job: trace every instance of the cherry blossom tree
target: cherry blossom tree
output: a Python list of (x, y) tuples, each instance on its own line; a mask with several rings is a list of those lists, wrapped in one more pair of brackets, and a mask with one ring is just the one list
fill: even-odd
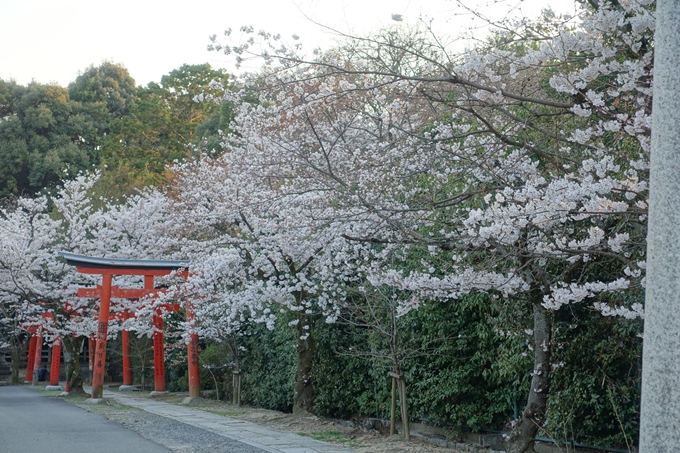
[(22, 273), (16, 263), (22, 259), (22, 255), (29, 246), (30, 240), (19, 232), (29, 231), (29, 227), (37, 213), (44, 209), (43, 203), (20, 199), (17, 205), (2, 212), (0, 222), (2, 230), (2, 245), (0, 249), (0, 276), (2, 280), (0, 297), (2, 309), (2, 315), (0, 322), (2, 329), (2, 348), (10, 350), (12, 358), (12, 383), (19, 383), (19, 371), (20, 355), (23, 349), (23, 344), (20, 338), (25, 331), (25, 323), (29, 322), (32, 306), (27, 301), (26, 295), (22, 288), (18, 288), (15, 284), (16, 280), (21, 278)]
[[(298, 46), (282, 46), (278, 37), (263, 32), (242, 45), (223, 45), (213, 38), (212, 48), (243, 56), (260, 55), (268, 65), (261, 74), (244, 80), (245, 86), (260, 93), (258, 104), (243, 103), (236, 121), (239, 135), (226, 138), (225, 143), (249, 150), (250, 163), (275, 185), (278, 198), (302, 201), (309, 220), (342, 223), (345, 239), (370, 243), (400, 243), (410, 247), (426, 247), (434, 259), (445, 253), (454, 264), (443, 276), (424, 259), (421, 268), (407, 273), (379, 267), (373, 276), (379, 281), (427, 298), (455, 298), (469, 291), (480, 290), (525, 301), (533, 308), (534, 366), (529, 400), (508, 441), (509, 452), (531, 451), (534, 437), (545, 421), (550, 382), (553, 313), (568, 305), (586, 301), (605, 315), (642, 316), (642, 303), (623, 296), (644, 283), (647, 186), (653, 52), (654, 2), (644, 0), (583, 5), (576, 18), (556, 17), (548, 11), (535, 23), (506, 23), (486, 46), (455, 56), (433, 39), (429, 45), (375, 38), (352, 39), (345, 49), (303, 57)], [(384, 54), (405, 56), (417, 65), (397, 65)], [(419, 299), (414, 298), (402, 310), (418, 307)]]
[(330, 225), (314, 227), (300, 218), (306, 199), (281, 198), (275, 181), (263, 174), (261, 165), (252, 159), (260, 158), (247, 147), (241, 148), (236, 146), (215, 159), (208, 157), (174, 167), (177, 188), (174, 213), (181, 221), (182, 232), (188, 240), (182, 245), (193, 261), (189, 290), (201, 298), (197, 308), (199, 330), (215, 337), (236, 332), (243, 321), (262, 322), (272, 329), (278, 314), (290, 312), (296, 315), (291, 324), (297, 331), (297, 366), (294, 411), (312, 411), (314, 391), (312, 375), (313, 345), (310, 328), (313, 316), (325, 310), (325, 303), (317, 276), (320, 257), (340, 237)]
[[(99, 175), (81, 176), (65, 184), (55, 196), (32, 199), (19, 199), (15, 208), (4, 212), (0, 219), (3, 232), (0, 249), (0, 277), (2, 281), (1, 297), (5, 308), (11, 311), (3, 321), (25, 328), (32, 326), (39, 327), (49, 344), (59, 338), (65, 346), (65, 356), (70, 361), (67, 372), (70, 392), (83, 391), (79, 363), (80, 348), (83, 337), (91, 337), (96, 331), (96, 301), (89, 299), (78, 298), (75, 293), (80, 286), (96, 286), (98, 277), (78, 273), (74, 267), (66, 265), (58, 256), (58, 251), (67, 251), (84, 255), (129, 258), (159, 258), (174, 251), (174, 238), (164, 233), (170, 218), (166, 213), (167, 200), (160, 194), (151, 192), (134, 197), (122, 205), (103, 205), (107, 208), (95, 209), (89, 192)], [(123, 301), (115, 305), (114, 311), (135, 310), (140, 302)], [(109, 334), (112, 338), (122, 328), (118, 322), (113, 322)], [(136, 284), (133, 279), (123, 277), (116, 280), (120, 285)], [(150, 331), (149, 324), (137, 323), (134, 327)]]
[[(87, 301), (75, 300), (73, 290), (68, 287), (75, 282), (87, 281), (87, 277), (78, 276), (75, 270), (58, 260), (57, 251), (64, 250), (86, 253), (91, 245), (86, 239), (91, 208), (87, 192), (96, 179), (82, 176), (65, 184), (55, 197), (49, 198), (43, 196), (35, 199), (19, 199), (15, 208), (2, 214), (2, 251), (0, 276), (3, 280), (2, 291), (3, 299), (19, 305), (21, 316), (17, 318), (24, 329), (33, 326), (40, 328), (44, 338), (50, 343), (60, 337), (65, 347), (65, 355), (71, 358), (68, 374), (70, 387), (74, 392), (83, 391), (78, 362), (80, 345), (78, 337), (89, 334), (94, 327), (94, 322), (91, 318), (91, 306)], [(50, 204), (54, 207), (48, 210)]]

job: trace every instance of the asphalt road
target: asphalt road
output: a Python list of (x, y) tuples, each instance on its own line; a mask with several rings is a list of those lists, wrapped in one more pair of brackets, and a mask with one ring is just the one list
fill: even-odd
[(80, 452), (113, 453), (168, 453), (172, 450), (142, 437), (138, 434), (98, 414), (91, 413), (56, 398), (49, 398), (38, 392), (22, 387), (6, 386), (0, 388), (0, 453), (59, 453)]

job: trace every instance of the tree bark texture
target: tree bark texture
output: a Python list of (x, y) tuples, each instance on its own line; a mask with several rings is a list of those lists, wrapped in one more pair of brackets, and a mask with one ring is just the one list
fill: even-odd
[(294, 414), (309, 412), (313, 412), (314, 390), (312, 376), (313, 354), (313, 344), (311, 334), (311, 317), (300, 310), (297, 327), (297, 367), (293, 411)]
[(80, 362), (79, 362), (81, 338), (73, 337), (69, 335), (65, 335), (62, 340), (63, 344), (64, 359), (66, 366), (66, 370), (67, 383), (69, 395), (81, 395), (85, 394), (83, 387), (83, 381), (80, 369)]
[(24, 343), (19, 342), (17, 337), (13, 336), (12, 340), (12, 344), (10, 348), (11, 360), (11, 381), (10, 381), (12, 385), (18, 385), (22, 383), (19, 377), (20, 363), (21, 357), (24, 353), (26, 348)]
[(516, 421), (506, 445), (506, 453), (517, 453), (534, 452), (534, 440), (539, 430), (543, 425), (546, 419), (547, 399), (549, 390), (551, 363), (550, 365), (551, 347), (552, 323), (551, 315), (546, 308), (540, 304), (541, 297), (534, 297), (533, 313), (534, 321), (534, 369), (527, 403), (518, 421)]
[(391, 399), (390, 423), (390, 437), (396, 433), (396, 409), (397, 387), (397, 380), (395, 377), (391, 377), (392, 382)]

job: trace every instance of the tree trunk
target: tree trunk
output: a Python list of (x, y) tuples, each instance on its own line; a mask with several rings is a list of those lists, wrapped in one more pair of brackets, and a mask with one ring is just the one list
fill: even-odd
[[(234, 359), (234, 368), (232, 371), (232, 381), (233, 387), (232, 404), (236, 406), (240, 406), (241, 402), (242, 371), (240, 364), (239, 347), (236, 335), (231, 335), (227, 337), (226, 343)], [(226, 388), (226, 375), (225, 377), (225, 390)]]
[(311, 317), (303, 311), (299, 312), (297, 328), (297, 368), (293, 410), (294, 414), (313, 412), (314, 389), (312, 379), (313, 351), (313, 344), (311, 336)]
[(17, 336), (13, 335), (11, 342), (10, 352), (11, 356), (11, 381), (10, 381), (12, 385), (18, 385), (22, 383), (19, 377), (20, 363), (21, 357), (25, 351), (25, 343), (20, 342)]
[(395, 391), (398, 392), (400, 405), (400, 414), (402, 422), (402, 430), (405, 442), (410, 440), (410, 433), (408, 409), (404, 376), (399, 367), (395, 366), (395, 371), (388, 374), (392, 379), (392, 391), (391, 414), (391, 419), (390, 436), (396, 431), (395, 422), (396, 424), (395, 415)]
[(391, 399), (390, 422), (390, 437), (396, 433), (396, 407), (397, 385), (397, 378), (391, 377), (392, 382)]
[(64, 349), (63, 347), (64, 359), (67, 371), (66, 374), (69, 395), (82, 395), (86, 394), (83, 388), (83, 381), (80, 369), (80, 362), (79, 362), (81, 338), (66, 335), (62, 338)]
[(507, 453), (517, 453), (534, 452), (534, 440), (540, 428), (546, 420), (547, 399), (549, 390), (551, 365), (550, 363), (552, 326), (550, 313), (541, 305), (539, 296), (534, 302), (534, 368), (528, 400), (519, 420), (516, 421), (506, 445)]

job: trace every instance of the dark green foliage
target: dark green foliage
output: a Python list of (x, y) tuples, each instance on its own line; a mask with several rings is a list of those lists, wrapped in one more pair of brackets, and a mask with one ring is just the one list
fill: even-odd
[(219, 144), (224, 141), (224, 137), (220, 133), (229, 133), (232, 120), (234, 119), (234, 108), (232, 103), (228, 102), (223, 102), (216, 111), (196, 128), (195, 135), (202, 140), (200, 144), (202, 148), (210, 152), (221, 152), (222, 148)]
[(200, 381), (203, 388), (217, 389), (220, 399), (225, 399), (226, 395), (232, 395), (232, 381), (233, 361), (228, 351), (224, 344), (215, 342), (208, 342), (204, 348), (199, 351), (199, 358), (201, 369)]
[(154, 386), (153, 363), (153, 339), (147, 336), (138, 337), (132, 332), (130, 336), (130, 354), (133, 373), (133, 382), (137, 385), (141, 385), (143, 390), (153, 390)]
[[(403, 363), (411, 418), (448, 428), (454, 433), (487, 429), (505, 429), (514, 416), (514, 406), (521, 410), (526, 400), (532, 370), (530, 326), (522, 325), (527, 318), (516, 314), (529, 309), (522, 300), (498, 300), (483, 294), (471, 294), (455, 301), (428, 303), (400, 318), (401, 345), (405, 349), (421, 352)], [(553, 376), (547, 425), (539, 434), (561, 440), (624, 448), (636, 442), (639, 411), (640, 322), (604, 317), (584, 304), (564, 307), (556, 313), (553, 362), (556, 366)], [(389, 419), (391, 382), (387, 375), (392, 365), (377, 357), (385, 341), (366, 328), (340, 323), (326, 324), (322, 318), (316, 318), (312, 331), (316, 351), (314, 364), (315, 410), (318, 415), (358, 420), (368, 417)], [(240, 340), (244, 403), (287, 412), (292, 410), (296, 367), (295, 332), (284, 315), (271, 331), (261, 324), (249, 325)], [(221, 399), (230, 398), (233, 358), (225, 344), (201, 340), (201, 364), (211, 366), (213, 373), (201, 368), (202, 389), (213, 389), (217, 381)], [(168, 345), (168, 389), (174, 391), (187, 390), (185, 347)], [(150, 338), (135, 341), (146, 344), (147, 387), (153, 382), (151, 363)], [(133, 347), (136, 373), (140, 373), (139, 360), (144, 354), (142, 344)]]
[[(500, 428), (512, 416), (514, 379), (500, 376), (493, 371), (504, 339), (493, 332), (493, 326), (485, 309), (486, 296), (472, 295), (460, 301), (425, 305), (405, 316), (402, 326), (402, 349), (416, 351), (416, 356), (404, 362), (404, 372), (407, 384), (410, 412), (414, 420), (425, 419), (432, 423), (452, 427), (460, 431), (487, 427)], [(366, 417), (389, 418), (391, 382), (387, 374), (391, 367), (389, 363), (371, 356), (370, 351), (382, 348), (381, 339), (363, 329), (341, 324), (326, 325), (321, 322), (314, 330), (317, 346), (315, 381), (317, 391), (315, 407), (319, 414), (337, 417)], [(528, 381), (530, 362), (524, 371)]]
[(58, 86), (32, 83), (25, 87), (0, 80), (0, 158), (4, 164), (0, 167), (0, 197), (24, 194), (30, 195), (58, 185), (64, 178), (72, 177), (91, 168), (98, 160), (98, 148), (99, 138), (107, 129), (109, 115), (103, 103), (82, 103), (70, 99), (68, 90)]
[[(501, 303), (487, 295), (472, 294), (455, 301), (425, 304), (402, 318), (401, 343), (404, 349), (421, 350), (421, 354), (405, 361), (403, 368), (407, 385), (411, 418), (446, 427), (455, 432), (489, 429), (505, 429), (514, 416), (514, 406), (521, 410), (526, 401), (532, 368), (530, 327), (520, 323), (525, 317), (500, 311)], [(554, 362), (557, 366), (553, 375), (548, 423), (541, 435), (596, 445), (626, 447), (625, 431), (630, 446), (636, 442), (639, 406), (640, 322), (604, 317), (583, 304), (563, 308), (555, 316)], [(315, 321), (312, 332), (315, 342), (314, 383), (316, 390), (314, 408), (319, 415), (363, 421), (364, 417), (389, 418), (391, 381), (387, 376), (390, 364), (370, 353), (384, 347), (380, 339), (365, 328), (339, 323), (327, 324), (320, 318)], [(283, 319), (271, 332), (262, 325), (252, 325), (243, 341), (244, 401), (262, 407), (286, 411), (292, 408), (296, 359), (294, 330)], [(226, 348), (213, 343), (201, 356), (215, 364), (225, 364), (231, 359)], [(217, 370), (216, 375), (223, 397), (231, 392), (230, 373)], [(505, 301), (501, 305), (515, 313), (528, 309), (523, 301)], [(209, 382), (206, 389), (215, 386), (212, 376), (201, 376)]]
[(553, 385), (549, 405), (550, 417), (546, 431), (560, 439), (573, 439), (581, 443), (616, 446), (626, 449), (626, 444), (635, 445), (638, 434), (642, 341), (638, 336), (642, 327), (641, 320), (629, 321), (618, 318), (606, 317), (583, 306), (574, 306), (559, 313), (555, 339), (556, 345), (553, 362), (560, 365), (553, 373)]
[[(165, 339), (165, 355), (166, 359), (165, 363), (166, 385), (167, 390), (173, 392), (181, 392), (188, 391), (188, 371), (187, 350), (186, 345), (179, 335), (167, 335)], [(210, 388), (206, 373), (200, 368), (200, 381), (202, 389)], [(168, 331), (166, 325), (166, 332)]]
[(283, 322), (276, 324), (273, 330), (269, 330), (262, 324), (253, 325), (247, 338), (244, 342), (246, 351), (243, 351), (242, 366), (245, 373), (242, 386), (242, 397), (244, 401), (266, 408), (287, 412), (292, 412), (295, 382), (296, 362), (296, 351), (295, 330)]
[(73, 177), (79, 173), (101, 166), (102, 176), (95, 189), (96, 195), (115, 200), (149, 184), (163, 184), (167, 175), (166, 166), (191, 154), (195, 144), (218, 149), (221, 138), (218, 131), (228, 132), (233, 116), (233, 107), (227, 103), (219, 104), (212, 101), (196, 102), (193, 98), (202, 94), (219, 98), (224, 90), (208, 86), (213, 80), (228, 88), (228, 75), (224, 70), (212, 69), (209, 64), (183, 66), (162, 77), (161, 83), (151, 83), (145, 88), (135, 86), (135, 82), (123, 66), (105, 61), (100, 66), (87, 68), (68, 88), (32, 83), (24, 87), (12, 81), (0, 81), (0, 197), (23, 194), (31, 195), (56, 186), (64, 179)]
[(151, 82), (147, 87), (138, 89), (135, 97), (127, 106), (127, 113), (115, 119), (111, 124), (111, 131), (102, 144), (102, 162), (106, 167), (98, 188), (105, 195), (119, 196), (131, 193), (136, 189), (151, 184), (162, 185), (168, 173), (165, 168), (176, 160), (182, 160), (191, 155), (194, 146), (203, 143), (203, 134), (210, 137), (210, 143), (219, 144), (217, 129), (226, 130), (233, 114), (227, 104), (221, 106), (212, 101), (196, 102), (195, 97), (202, 94), (208, 94), (218, 97), (223, 94), (223, 90), (210, 88), (210, 83), (214, 80), (227, 87), (229, 78), (224, 70), (213, 69), (207, 64), (197, 65), (184, 65), (162, 77), (160, 84)]
[(88, 68), (71, 83), (68, 88), (71, 99), (85, 104), (92, 103), (105, 105), (109, 113), (115, 118), (121, 117), (129, 113), (129, 106), (135, 100), (137, 93), (135, 81), (124, 66), (110, 62), (103, 62), (98, 68), (93, 65)]
[(495, 333), (490, 322), (488, 296), (473, 294), (449, 303), (433, 303), (421, 307), (412, 314), (412, 328), (408, 333), (407, 343), (422, 344), (433, 342), (431, 348), (425, 348), (423, 355), (413, 360), (405, 371), (412, 399), (411, 412), (415, 418), (424, 418), (435, 424), (450, 426), (460, 431), (468, 429), (477, 430), (490, 427), (500, 429), (512, 414), (511, 393), (513, 381), (492, 371), (498, 359), (497, 351), (502, 347), (502, 338)]
[(364, 329), (339, 323), (327, 324), (320, 320), (315, 325), (312, 334), (315, 339), (316, 352), (315, 359), (314, 383), (316, 391), (314, 409), (320, 415), (342, 418), (349, 418), (361, 416), (370, 416), (384, 419), (389, 412), (390, 392), (389, 381), (387, 377), (388, 368), (369, 356), (362, 357), (352, 353), (358, 347), (366, 347), (365, 343), (360, 345), (358, 339), (366, 340), (369, 333)]

